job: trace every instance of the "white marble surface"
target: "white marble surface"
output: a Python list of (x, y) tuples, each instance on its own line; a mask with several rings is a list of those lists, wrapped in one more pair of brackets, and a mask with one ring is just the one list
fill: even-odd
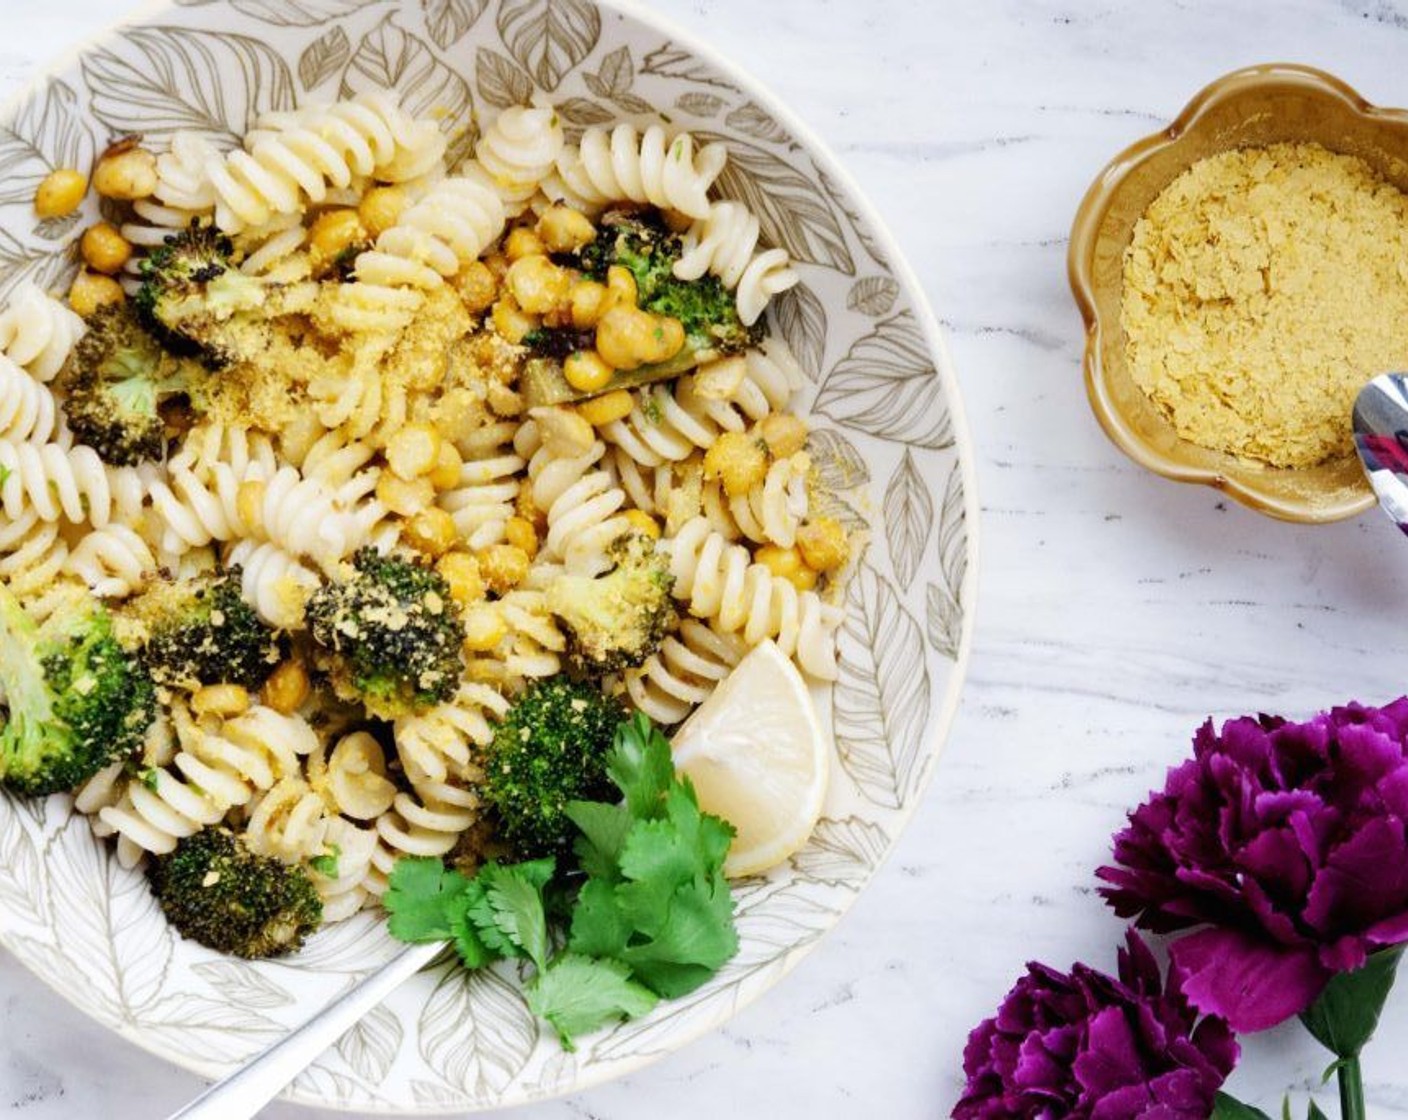
[[(931, 791), (891, 860), (840, 926), (787, 981), (721, 1031), (628, 1080), (513, 1114), (527, 1120), (719, 1116), (927, 1118), (946, 1114), (958, 1092), (961, 1048), (969, 1027), (992, 1009), (1028, 957), (1111, 965), (1120, 925), (1092, 893), (1092, 875), (1123, 815), (1183, 752), (1200, 718), (1263, 709), (1303, 712), (1353, 696), (1380, 701), (1404, 691), (1401, 617), (1408, 606), (1408, 550), (1378, 514), (1322, 529), (1275, 524), (1200, 489), (1167, 484), (1129, 465), (1104, 439), (1087, 410), (1079, 372), (1080, 326), (1065, 284), (1065, 238), (1074, 208), (1093, 173), (1119, 148), (1170, 118), (1205, 81), (1245, 63), (1295, 59), (1329, 68), (1378, 102), (1408, 105), (1408, 4), (1164, 0), (1096, 4), (1073, 0), (866, 0), (656, 0), (656, 5), (764, 79), (843, 156), (899, 237), (949, 332), (977, 448), (984, 536), (977, 640), (962, 710)], [(0, 954), (0, 1105), (26, 1120), (100, 1116), (123, 1120), (161, 1116), (199, 1090), (199, 1082), (89, 1023)], [(0, 97), (13, 91), (41, 62), (109, 19), (111, 0), (0, 0)], [(1326, 1058), (1288, 1029), (1252, 1041), (1232, 1087), (1271, 1111), (1285, 1086), (1314, 1086)], [(1366, 1060), (1370, 1110), (1377, 1118), (1408, 1117), (1408, 996), (1393, 1003)], [(278, 1120), (322, 1115), (278, 1104), (265, 1114)]]

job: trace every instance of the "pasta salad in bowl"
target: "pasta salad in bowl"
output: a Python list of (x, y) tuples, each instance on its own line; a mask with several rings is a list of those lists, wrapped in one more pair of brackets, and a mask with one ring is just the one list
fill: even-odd
[[(0, 278), (0, 782), (0, 942), (69, 1000), (140, 1045), (213, 1077), (244, 1061), (408, 941), (453, 937), (458, 952), (405, 986), (360, 1030), (375, 1037), (331, 1050), (290, 1087), (292, 1099), (345, 1108), (428, 1112), (486, 1108), (568, 1091), (626, 1072), (719, 1024), (782, 976), (842, 914), (885, 856), (921, 794), (951, 720), (967, 654), (975, 567), (972, 471), (954, 381), (924, 297), (843, 173), (763, 91), (643, 11), (581, 0), (492, 0), (451, 9), (374, 0), (218, 0), (176, 8), (157, 4), (41, 77), (3, 116)], [(672, 827), (699, 859), (667, 893), (648, 847)], [(466, 899), (448, 923), (427, 917), (426, 896)], [(538, 914), (539, 937), (502, 916), (511, 901)], [(691, 946), (665, 945), (690, 913)], [(602, 1006), (583, 1017), (579, 990)]]

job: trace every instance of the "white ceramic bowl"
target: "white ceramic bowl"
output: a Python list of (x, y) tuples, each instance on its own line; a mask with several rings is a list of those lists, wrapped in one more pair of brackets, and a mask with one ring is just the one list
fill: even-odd
[[(768, 238), (790, 251), (804, 280), (769, 313), (810, 380), (799, 405), (814, 427), (813, 451), (828, 478), (857, 487), (847, 517), (868, 526), (866, 554), (849, 588), (837, 685), (817, 694), (825, 722), (834, 730), (837, 762), (824, 817), (808, 846), (785, 867), (736, 888), (742, 950), (708, 986), (641, 1019), (586, 1038), (568, 1055), (528, 1012), (512, 973), (439, 967), (411, 981), (295, 1082), (288, 1095), (305, 1103), (375, 1112), (430, 1113), (488, 1108), (571, 1091), (629, 1072), (721, 1024), (784, 975), (849, 907), (890, 849), (921, 795), (952, 720), (969, 646), (976, 568), (973, 469), (954, 379), (935, 321), (891, 240), (834, 159), (772, 96), (707, 49), (634, 4), (563, 0), (188, 0), (154, 4), (61, 61), (0, 115), (0, 294), (25, 278), (61, 288), (73, 271), (80, 219), (35, 222), (33, 188), (53, 166), (86, 166), (111, 136), (137, 132), (159, 147), (175, 129), (199, 129), (230, 145), (257, 112), (374, 88), (395, 88), (411, 110), (441, 114), (462, 153), (474, 137), (463, 125), (543, 89), (572, 128), (618, 119), (667, 117), (673, 126), (725, 139), (732, 155), (719, 192), (748, 201)], [(138, 1045), (213, 1078), (245, 1060), (394, 951), (381, 923), (370, 913), (326, 930), (289, 960), (250, 963), (220, 956), (172, 934), (139, 874), (121, 870), (61, 796), (43, 803), (0, 799), (0, 942), (69, 1001)]]

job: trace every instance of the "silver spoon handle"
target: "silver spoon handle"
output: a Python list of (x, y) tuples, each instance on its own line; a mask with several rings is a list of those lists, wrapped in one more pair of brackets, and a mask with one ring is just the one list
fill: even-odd
[(410, 946), (288, 1035), (215, 1084), (182, 1109), (172, 1114), (167, 1120), (249, 1120), (304, 1069), (404, 981), (431, 962), (446, 946), (441, 942)]

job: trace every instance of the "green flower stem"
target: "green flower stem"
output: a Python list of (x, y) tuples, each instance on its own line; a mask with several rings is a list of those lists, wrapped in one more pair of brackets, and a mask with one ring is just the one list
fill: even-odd
[(1341, 1120), (1366, 1120), (1366, 1114), (1361, 1065), (1358, 1055), (1340, 1060), (1337, 1070), (1337, 1076), (1340, 1100), (1340, 1112)]

